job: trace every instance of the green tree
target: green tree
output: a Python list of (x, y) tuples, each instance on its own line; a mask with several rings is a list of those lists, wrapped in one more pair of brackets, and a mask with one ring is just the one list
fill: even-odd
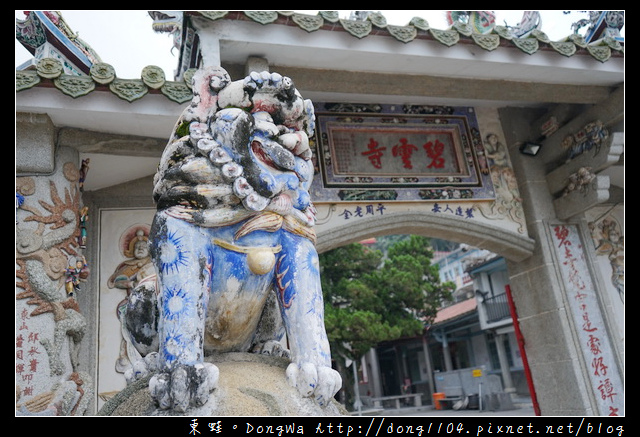
[(452, 293), (455, 289), (455, 284), (450, 282), (444, 283), (440, 282), (438, 266), (432, 265), (433, 251), (428, 238), (412, 234), (408, 239), (401, 240), (392, 245), (387, 252), (387, 257), (381, 268), (365, 275), (365, 281), (372, 286), (384, 301), (384, 313), (387, 321), (403, 328), (402, 337), (420, 334), (424, 326), (431, 323), (435, 317), (439, 308), (452, 298)]
[(334, 356), (351, 359), (359, 358), (371, 348), (380, 342), (396, 338), (399, 333), (386, 323), (379, 311), (381, 303), (376, 295), (375, 291), (362, 280), (368, 273), (379, 268), (382, 261), (382, 253), (378, 250), (371, 250), (361, 244), (355, 243), (332, 250), (320, 255), (321, 275), (325, 305), (325, 325)]
[[(455, 287), (452, 283), (440, 284), (437, 266), (430, 265), (433, 254), (428, 237), (410, 236), (395, 241), (387, 250), (386, 257), (381, 251), (356, 243), (341, 247), (320, 255), (321, 277), (325, 302), (325, 324), (333, 355), (346, 383), (351, 380), (351, 376), (346, 370), (346, 360), (358, 360), (369, 350), (382, 342), (422, 334), (425, 325), (431, 322), (444, 301), (449, 300)], [(345, 383), (345, 388), (351, 393), (352, 384)]]

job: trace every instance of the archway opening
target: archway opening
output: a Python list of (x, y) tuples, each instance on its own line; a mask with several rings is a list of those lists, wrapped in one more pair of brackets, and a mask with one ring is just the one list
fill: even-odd
[[(319, 234), (319, 252), (323, 253), (351, 243), (369, 244), (401, 235), (419, 235), (428, 238), (440, 258), (434, 262), (452, 263), (446, 257), (454, 252), (456, 273), (452, 272), (452, 265), (446, 265), (447, 276), (441, 279), (457, 281), (455, 297), (449, 302), (443, 302), (441, 310), (442, 315), (433, 326), (425, 326), (424, 334), (381, 343), (354, 363), (358, 372), (349, 374), (352, 407), (366, 408), (376, 399), (413, 394), (422, 394), (422, 405), (431, 405), (434, 391), (442, 390), (442, 383), (449, 384), (447, 389), (456, 391), (461, 386), (460, 394), (469, 397), (478, 395), (478, 386), (472, 379), (483, 380), (486, 389), (496, 392), (509, 392), (526, 402), (530, 397), (504, 290), (509, 278), (505, 259), (519, 261), (529, 256), (533, 247), (532, 240), (492, 226), (460, 220), (442, 219), (425, 214), (408, 212), (392, 214), (368, 220), (354, 221), (339, 228), (323, 229)], [(469, 277), (460, 260), (466, 258), (470, 263), (491, 260), (501, 260), (497, 264), (480, 269), (477, 280)], [(493, 327), (487, 327), (487, 309), (483, 307), (485, 301), (495, 309), (502, 303), (503, 316), (492, 321)], [(453, 387), (451, 378), (461, 378), (470, 380)], [(470, 261), (479, 252), (487, 255)], [(403, 400), (404, 405), (410, 406), (412, 401), (408, 398)], [(457, 256), (471, 252), (467, 257)]]

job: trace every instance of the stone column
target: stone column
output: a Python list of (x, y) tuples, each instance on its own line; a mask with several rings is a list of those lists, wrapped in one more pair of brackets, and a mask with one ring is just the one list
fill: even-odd
[(501, 370), (502, 377), (503, 381), (503, 386), (504, 392), (512, 394), (515, 393), (515, 388), (512, 380), (510, 368), (506, 351), (504, 345), (504, 340), (508, 338), (508, 334), (498, 334), (495, 339)]
[(60, 416), (83, 415), (93, 402), (93, 378), (79, 362), (79, 350), (87, 328), (87, 321), (82, 312), (83, 295), (92, 292), (87, 289), (88, 266), (82, 250), (84, 243), (81, 239), (81, 195), (79, 187), (79, 158), (76, 150), (66, 147), (57, 147), (55, 127), (45, 114), (16, 114), (16, 306), (16, 415)]
[(448, 340), (446, 334), (442, 333), (442, 338), (443, 354), (445, 361), (445, 370), (446, 372), (451, 371), (453, 370), (453, 366), (452, 362), (450, 349), (448, 344)]
[[(567, 160), (567, 150), (563, 146), (564, 138), (594, 120), (602, 120), (606, 126), (618, 123), (624, 116), (624, 88), (620, 87), (605, 100), (574, 117), (570, 114), (558, 119), (559, 129), (545, 139), (541, 153), (535, 157), (521, 155), (518, 150), (519, 144), (540, 137), (541, 126), (553, 117), (558, 117), (558, 112), (551, 112), (542, 116), (524, 108), (501, 110), (500, 116), (522, 199), (526, 218), (528, 235), (537, 242), (533, 255), (528, 259), (516, 262), (507, 260), (510, 282), (528, 357), (537, 400), (543, 414), (585, 416), (598, 415), (599, 394), (590, 383), (590, 377), (583, 355), (586, 343), (577, 338), (575, 317), (571, 309), (570, 283), (564, 281), (558, 259), (554, 228), (558, 226), (568, 226), (569, 222), (558, 217), (554, 208), (554, 196), (550, 193), (547, 178), (548, 173)], [(572, 219), (571, 225), (578, 229), (579, 216)], [(602, 325), (602, 332), (607, 333), (607, 327)], [(583, 279), (592, 279), (586, 274)]]
[(433, 368), (431, 358), (428, 347), (428, 343), (426, 335), (423, 335), (422, 340), (424, 356), (425, 356), (426, 370), (427, 376), (428, 374), (429, 393), (431, 399), (435, 390), (435, 385), (433, 379)]
[(375, 349), (371, 349), (368, 353), (367, 361), (370, 365), (370, 376), (369, 376), (373, 390), (373, 397), (379, 397), (383, 396), (383, 393), (381, 385), (381, 378), (378, 359), (377, 353)]

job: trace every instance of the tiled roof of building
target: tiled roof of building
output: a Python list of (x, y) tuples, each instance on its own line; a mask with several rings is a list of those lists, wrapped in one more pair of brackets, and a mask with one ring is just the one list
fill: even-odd
[(104, 63), (93, 64), (89, 75), (80, 76), (64, 74), (62, 64), (59, 60), (52, 58), (43, 58), (36, 64), (35, 69), (16, 71), (16, 92), (39, 86), (55, 88), (65, 94), (75, 98), (86, 95), (96, 90), (108, 90), (124, 100), (131, 102), (139, 99), (148, 94), (160, 94), (177, 103), (184, 103), (192, 100), (192, 94), (190, 82), (191, 74), (185, 75), (182, 82), (167, 81), (163, 70), (156, 66), (146, 66), (141, 73), (141, 79), (121, 79), (116, 77), (114, 69), (110, 64)]
[(416, 40), (435, 40), (448, 47), (459, 44), (472, 43), (490, 51), (507, 46), (513, 46), (528, 54), (551, 50), (563, 56), (572, 56), (582, 53), (586, 53), (603, 63), (611, 57), (624, 54), (624, 45), (614, 38), (608, 37), (592, 42), (587, 42), (581, 35), (572, 34), (559, 41), (551, 41), (543, 31), (535, 29), (522, 36), (516, 38), (506, 26), (495, 26), (489, 33), (477, 33), (470, 24), (457, 21), (448, 29), (433, 29), (425, 18), (414, 17), (407, 26), (390, 25), (381, 13), (370, 13), (365, 20), (340, 19), (337, 11), (319, 11), (317, 15), (300, 14), (290, 11), (194, 11), (187, 14), (199, 15), (212, 20), (227, 19), (252, 20), (265, 25), (274, 23), (300, 27), (309, 32), (321, 30), (344, 31), (359, 39), (374, 35), (392, 37), (404, 43), (409, 43)]
[[(624, 57), (624, 45), (615, 38), (607, 37), (588, 43), (579, 34), (573, 34), (560, 41), (552, 41), (540, 30), (532, 30), (525, 36), (515, 37), (509, 29), (503, 26), (495, 26), (489, 33), (477, 33), (468, 23), (454, 22), (450, 28), (442, 30), (431, 28), (426, 20), (416, 17), (406, 26), (389, 25), (382, 14), (370, 13), (365, 20), (339, 19), (337, 11), (321, 11), (316, 15), (308, 15), (285, 11), (188, 11), (188, 15), (197, 15), (212, 20), (251, 20), (264, 25), (275, 24), (297, 26), (310, 33), (320, 30), (345, 32), (359, 39), (374, 35), (394, 38), (404, 43), (410, 43), (417, 40), (427, 40), (436, 41), (447, 47), (463, 44), (475, 44), (488, 51), (498, 50), (504, 47), (514, 47), (530, 55), (540, 52), (555, 52), (560, 56), (569, 57), (580, 55), (592, 57), (603, 63), (611, 57)], [(159, 93), (178, 103), (184, 103), (191, 99), (190, 79), (192, 72), (185, 73), (183, 81), (167, 81), (160, 67), (150, 66), (144, 68), (139, 79), (121, 79), (116, 77), (113, 66), (104, 62), (92, 63), (89, 75), (75, 75), (65, 74), (60, 59), (44, 58), (39, 61), (34, 68), (16, 72), (16, 92), (37, 86), (52, 87), (74, 98), (86, 95), (95, 90), (108, 90), (130, 103), (150, 93)], [(91, 48), (83, 44), (83, 49), (86, 53)]]
[(460, 317), (474, 312), (477, 310), (477, 302), (475, 298), (471, 298), (460, 302), (441, 309), (438, 312), (432, 324), (433, 325), (437, 325), (446, 322), (451, 321)]

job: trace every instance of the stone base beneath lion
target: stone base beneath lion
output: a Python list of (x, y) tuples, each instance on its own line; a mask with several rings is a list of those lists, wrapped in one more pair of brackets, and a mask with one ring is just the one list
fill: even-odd
[[(296, 389), (290, 386), (286, 379), (285, 372), (289, 360), (282, 358), (256, 354), (242, 353), (226, 353), (207, 358), (208, 362), (214, 363), (220, 370), (218, 388), (211, 393), (209, 401), (202, 407), (189, 409), (186, 413), (179, 415), (198, 416), (334, 416), (349, 415), (344, 407), (334, 400), (325, 408), (318, 406), (311, 398), (302, 398)], [(170, 411), (157, 409), (148, 391), (148, 377), (129, 386), (111, 399), (102, 407), (98, 414), (108, 416), (171, 416), (179, 414)]]

